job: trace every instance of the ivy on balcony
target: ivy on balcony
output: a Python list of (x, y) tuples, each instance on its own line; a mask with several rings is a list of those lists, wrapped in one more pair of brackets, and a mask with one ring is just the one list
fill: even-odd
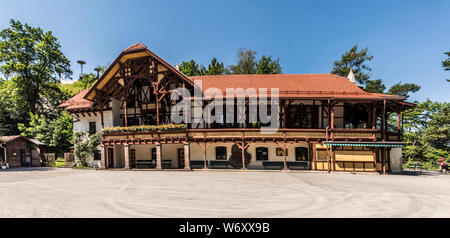
[(131, 132), (144, 132), (159, 131), (178, 130), (182, 130), (187, 128), (188, 127), (184, 124), (166, 124), (162, 125), (158, 125), (160, 126), (152, 125), (131, 126), (129, 127), (120, 127), (104, 128), (103, 127), (102, 132), (106, 133), (110, 133)]

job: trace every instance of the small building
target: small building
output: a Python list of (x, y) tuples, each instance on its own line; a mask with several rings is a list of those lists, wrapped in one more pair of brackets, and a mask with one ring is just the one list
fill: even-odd
[(20, 135), (14, 135), (12, 136), (6, 136), (0, 137), (0, 164), (4, 165), (5, 164), (10, 167), (40, 167), (43, 157), (43, 153), (47, 152), (47, 145), (35, 139), (30, 139)]

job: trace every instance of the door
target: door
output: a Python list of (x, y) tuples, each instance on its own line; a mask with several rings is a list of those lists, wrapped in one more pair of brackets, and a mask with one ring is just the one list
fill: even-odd
[(134, 149), (130, 149), (130, 167), (132, 168), (136, 168), (136, 150)]
[(107, 153), (107, 167), (110, 168), (114, 168), (114, 149), (112, 148), (108, 148)]
[(298, 147), (295, 149), (296, 155), (296, 161), (302, 161), (306, 162), (309, 161), (308, 158), (308, 149), (303, 147)]
[(178, 164), (180, 169), (184, 168), (185, 166), (184, 149), (178, 149), (178, 162), (179, 162)]

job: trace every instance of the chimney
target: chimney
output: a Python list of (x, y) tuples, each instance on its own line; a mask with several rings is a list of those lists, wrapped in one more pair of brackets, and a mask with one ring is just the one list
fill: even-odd
[(176, 71), (177, 70), (180, 71), (180, 67), (177, 63), (175, 66)]
[(352, 69), (350, 69), (350, 72), (347, 78), (349, 79), (349, 81), (355, 84), (357, 84), (356, 81), (356, 79)]

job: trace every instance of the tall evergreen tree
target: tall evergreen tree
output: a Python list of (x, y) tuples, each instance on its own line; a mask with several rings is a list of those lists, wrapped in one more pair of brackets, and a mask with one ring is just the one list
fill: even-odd
[(282, 70), (281, 66), (279, 62), (279, 59), (273, 60), (271, 56), (266, 57), (264, 54), (258, 62), (256, 68), (257, 66), (257, 74), (281, 74)]
[(349, 51), (344, 53), (339, 61), (335, 61), (333, 69), (330, 73), (344, 77), (347, 77), (350, 72), (350, 69), (352, 69), (355, 75), (356, 80), (360, 85), (365, 85), (367, 81), (370, 77), (371, 68), (366, 64), (374, 58), (368, 51), (368, 47), (358, 51), (358, 45), (354, 45)]
[[(442, 65), (445, 71), (450, 71), (450, 52), (446, 52), (443, 54), (447, 55), (448, 58), (442, 62)], [(447, 79), (447, 82), (450, 82), (450, 79)]]

